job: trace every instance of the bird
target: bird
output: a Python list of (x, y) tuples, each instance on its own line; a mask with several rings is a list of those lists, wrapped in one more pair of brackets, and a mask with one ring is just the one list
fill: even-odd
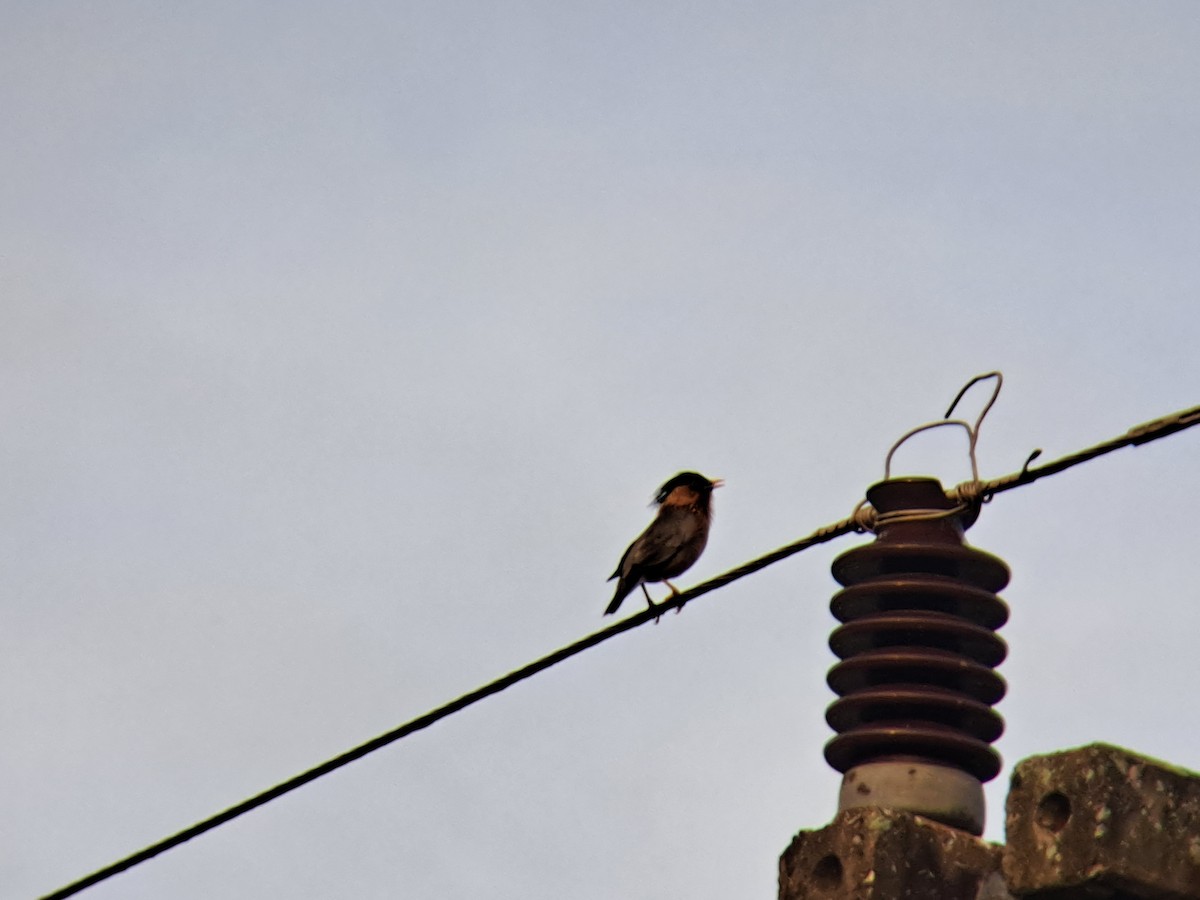
[(663, 484), (655, 496), (658, 511), (654, 520), (628, 547), (608, 581), (618, 580), (614, 596), (604, 612), (606, 616), (615, 613), (625, 599), (636, 587), (641, 586), (650, 609), (657, 608), (645, 586), (645, 582), (665, 582), (675, 597), (679, 592), (668, 579), (679, 576), (696, 562), (706, 545), (712, 517), (711, 495), (714, 489), (724, 484), (722, 479), (709, 479), (695, 472), (685, 471), (674, 476)]

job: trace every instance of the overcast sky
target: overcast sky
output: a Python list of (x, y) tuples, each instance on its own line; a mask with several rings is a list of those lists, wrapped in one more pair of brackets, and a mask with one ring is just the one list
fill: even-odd
[[(846, 515), (882, 472), (885, 451), (906, 429), (936, 417), (971, 375), (1000, 367), (1007, 385), (980, 438), (983, 477), (1014, 472), (1036, 446), (1052, 459), (1200, 401), (1200, 11), (1193, 3), (339, 3), (18, 2), (0, 10), (0, 835), (0, 897), (29, 898), (61, 886), (602, 626), (613, 564), (649, 518), (653, 490), (682, 468), (726, 478), (707, 555), (676, 583), (689, 586)], [(795, 832), (833, 817), (839, 776), (825, 765), (830, 562), (861, 536), (799, 555), (615, 640), (87, 892), (87, 898), (447, 898), (649, 900), (774, 897), (777, 857)], [(1005, 772), (989, 786), (988, 838), (1003, 840), (1003, 796), (1012, 763), (1100, 739), (1200, 770), (1200, 667), (1196, 559), (1199, 429), (1116, 454), (995, 499), (969, 537), (1010, 564)], [(961, 434), (941, 433), (905, 445), (897, 469), (958, 482), (968, 475)]]

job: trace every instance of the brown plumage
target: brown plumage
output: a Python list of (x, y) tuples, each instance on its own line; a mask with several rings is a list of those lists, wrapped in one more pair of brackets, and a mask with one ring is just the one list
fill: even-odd
[(615, 613), (626, 596), (640, 585), (650, 607), (656, 608), (645, 586), (645, 582), (665, 582), (674, 595), (678, 592), (668, 579), (680, 575), (695, 563), (705, 548), (712, 516), (711, 492), (724, 483), (720, 479), (710, 480), (696, 472), (682, 472), (669, 480), (661, 487), (654, 500), (659, 508), (653, 523), (627, 548), (610, 580), (619, 579), (612, 601), (605, 610), (605, 615)]

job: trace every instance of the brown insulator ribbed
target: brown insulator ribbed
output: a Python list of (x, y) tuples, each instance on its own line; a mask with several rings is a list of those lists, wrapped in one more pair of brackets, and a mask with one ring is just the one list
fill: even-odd
[(841, 660), (829, 671), (828, 684), (840, 697), (828, 710), (826, 720), (837, 733), (824, 750), (830, 766), (843, 773), (866, 763), (907, 760), (955, 768), (985, 783), (999, 773), (1002, 761), (991, 745), (1003, 732), (1003, 720), (991, 707), (1005, 695), (1005, 682), (993, 669), (1006, 657), (1007, 647), (994, 631), (1008, 620), (1008, 608), (996, 594), (1009, 582), (1009, 571), (1003, 560), (965, 545), (963, 534), (979, 510), (958, 511), (935, 478), (910, 478), (885, 481), (870, 488), (867, 497), (878, 515), (877, 540), (840, 555), (831, 566), (835, 579), (845, 587), (831, 599), (832, 614), (843, 624), (832, 633), (829, 646)]

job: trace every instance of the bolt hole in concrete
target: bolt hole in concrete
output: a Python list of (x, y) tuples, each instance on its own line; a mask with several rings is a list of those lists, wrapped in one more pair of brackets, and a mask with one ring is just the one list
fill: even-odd
[(1056, 833), (1063, 831), (1071, 815), (1071, 805), (1068, 797), (1059, 792), (1051, 792), (1042, 798), (1037, 807), (1036, 821), (1039, 826)]
[(812, 877), (814, 885), (820, 888), (829, 889), (840, 887), (843, 874), (843, 868), (839, 858), (833, 854), (829, 854), (820, 859), (813, 868)]

